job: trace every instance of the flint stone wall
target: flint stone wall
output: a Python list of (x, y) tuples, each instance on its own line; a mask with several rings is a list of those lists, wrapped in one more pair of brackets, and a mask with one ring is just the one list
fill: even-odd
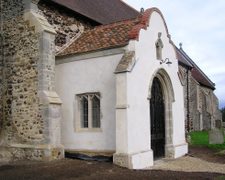
[(86, 30), (93, 28), (97, 23), (93, 22), (91, 24), (91, 21), (86, 19), (80, 15), (77, 14), (59, 5), (54, 4), (54, 3), (42, 0), (38, 3), (38, 7), (42, 14), (43, 13), (45, 17), (55, 30), (57, 34), (56, 35), (55, 44), (57, 48), (57, 50), (68, 42), (72, 39), (77, 37)]
[[(2, 104), (3, 100), (3, 43), (2, 39), (3, 41), (2, 34), (3, 34), (1, 24), (0, 25), (0, 131), (1, 133), (3, 118), (3, 102)], [(1, 1), (0, 4), (1, 6)], [(1, 23), (1, 18), (0, 21)]]
[[(186, 68), (182, 66), (179, 66), (180, 70), (184, 72), (184, 94), (185, 120), (186, 132), (188, 125), (190, 131), (208, 130), (214, 128), (216, 120), (222, 121), (222, 116), (220, 111), (219, 108), (218, 100), (214, 93), (212, 89), (203, 86), (198, 83), (192, 76), (190, 70), (188, 76), (188, 88), (187, 85), (187, 77)], [(189, 101), (189, 120), (188, 122), (187, 109), (188, 105), (187, 101)], [(189, 96), (187, 99), (187, 90), (189, 90)]]
[[(2, 104), (3, 100), (3, 78), (2, 80), (3, 76), (2, 72), (3, 70), (2, 65), (0, 61), (0, 126), (1, 124), (0, 130), (0, 132), (2, 128), (3, 114), (3, 102)], [(1, 50), (1, 45), (0, 48)]]
[(4, 70), (3, 84), (5, 88), (4, 91), (4, 97), (3, 104), (4, 112), (3, 128), (5, 132), (4, 137), (5, 142), (10, 143), (16, 143), (21, 142), (28, 143), (40, 142), (44, 140), (43, 129), (44, 129), (44, 125), (40, 111), (38, 93), (37, 95), (38, 85), (38, 71), (37, 66), (39, 42), (39, 36), (35, 32), (34, 27), (30, 27), (28, 22), (24, 21), (23, 16), (24, 4), (22, 0), (10, 0), (6, 1), (3, 1), (3, 15), (4, 49), (3, 53), (4, 59)]
[[(39, 31), (35, 27), (30, 20), (25, 20), (24, 16), (30, 5), (30, 0), (8, 0), (6, 1), (1, 1), (3, 9), (0, 10), (3, 16), (1, 22), (3, 25), (3, 40), (1, 50), (3, 50), (3, 54), (1, 58), (2, 63), (0, 67), (1, 95), (0, 93), (1, 103), (0, 108), (2, 108), (1, 113), (1, 134), (0, 159), (7, 158), (15, 160), (20, 159), (50, 160), (64, 157), (63, 149), (60, 145), (60, 124), (61, 114), (58, 114), (55, 118), (52, 112), (56, 109), (60, 113), (60, 103), (57, 95), (54, 91), (55, 73), (55, 47), (54, 43), (55, 35), (49, 32)], [(44, 23), (44, 18), (40, 20)]]
[[(188, 125), (191, 130), (192, 128), (192, 123), (193, 125), (192, 120), (191, 114), (192, 113), (188, 112), (188, 108), (190, 112), (190, 100), (188, 103), (188, 101), (190, 98), (190, 86), (187, 86), (188, 83), (190, 83), (191, 75), (190, 70), (188, 74), (187, 72), (187, 69), (184, 67), (180, 65), (179, 68), (180, 73), (182, 73), (183, 77), (182, 83), (183, 87), (184, 97), (184, 101), (185, 117), (185, 129), (186, 133), (188, 130)], [(189, 123), (188, 121), (189, 118)]]
[(190, 88), (190, 118), (191, 126), (190, 124), (191, 128), (190, 129), (191, 131), (200, 130), (201, 122), (200, 122), (201, 120), (199, 108), (199, 96), (198, 94), (199, 90), (199, 86), (195, 79), (192, 77), (191, 76), (189, 84)]

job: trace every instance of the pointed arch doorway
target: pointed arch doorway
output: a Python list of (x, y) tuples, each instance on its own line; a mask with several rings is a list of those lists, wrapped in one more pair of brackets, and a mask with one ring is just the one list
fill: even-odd
[(149, 92), (150, 116), (150, 137), (151, 141), (150, 141), (153, 152), (154, 159), (158, 159), (162, 157), (171, 158), (175, 157), (174, 156), (175, 151), (173, 141), (173, 115), (172, 106), (173, 102), (175, 102), (173, 86), (170, 77), (167, 72), (163, 69), (159, 69), (152, 78), (150, 84)]
[(157, 159), (165, 156), (165, 144), (166, 140), (165, 135), (165, 106), (164, 102), (163, 91), (162, 86), (159, 79), (156, 76), (153, 80), (151, 91), (150, 107), (151, 127), (151, 147), (153, 151), (154, 157), (154, 159)]

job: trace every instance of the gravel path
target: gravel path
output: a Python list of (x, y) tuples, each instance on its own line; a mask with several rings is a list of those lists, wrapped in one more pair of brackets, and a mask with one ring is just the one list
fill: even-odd
[(188, 172), (210, 172), (221, 173), (225, 174), (225, 164), (223, 164), (208, 162), (206, 161), (195, 157), (185, 156), (186, 157), (182, 157), (175, 160), (167, 160), (167, 159), (156, 161), (155, 165), (149, 169), (162, 170), (181, 171)]

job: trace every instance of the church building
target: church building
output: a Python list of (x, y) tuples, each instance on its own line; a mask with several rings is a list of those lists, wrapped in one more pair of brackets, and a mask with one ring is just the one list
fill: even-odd
[(0, 63), (0, 120), (1, 124), (0, 135), (0, 161), (27, 159), (47, 161), (64, 158), (65, 152), (75, 153), (112, 156), (114, 164), (132, 169), (142, 169), (154, 165), (154, 160), (162, 158), (178, 158), (189, 152), (185, 134), (193, 130), (213, 129), (216, 125), (217, 121), (221, 121), (221, 115), (218, 109), (218, 101), (213, 92), (215, 85), (211, 81), (185, 52), (182, 47), (177, 48), (172, 40), (162, 12), (156, 8), (143, 9), (139, 12), (120, 0), (81, 0), (8, 0), (1, 3), (1, 37), (0, 48), (1, 52)]

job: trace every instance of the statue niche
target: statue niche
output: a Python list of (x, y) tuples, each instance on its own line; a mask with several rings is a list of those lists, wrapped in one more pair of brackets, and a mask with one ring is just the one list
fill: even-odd
[(162, 60), (162, 52), (163, 46), (164, 46), (162, 41), (161, 38), (162, 33), (160, 31), (158, 34), (158, 38), (155, 44), (156, 46), (156, 57), (158, 60)]

